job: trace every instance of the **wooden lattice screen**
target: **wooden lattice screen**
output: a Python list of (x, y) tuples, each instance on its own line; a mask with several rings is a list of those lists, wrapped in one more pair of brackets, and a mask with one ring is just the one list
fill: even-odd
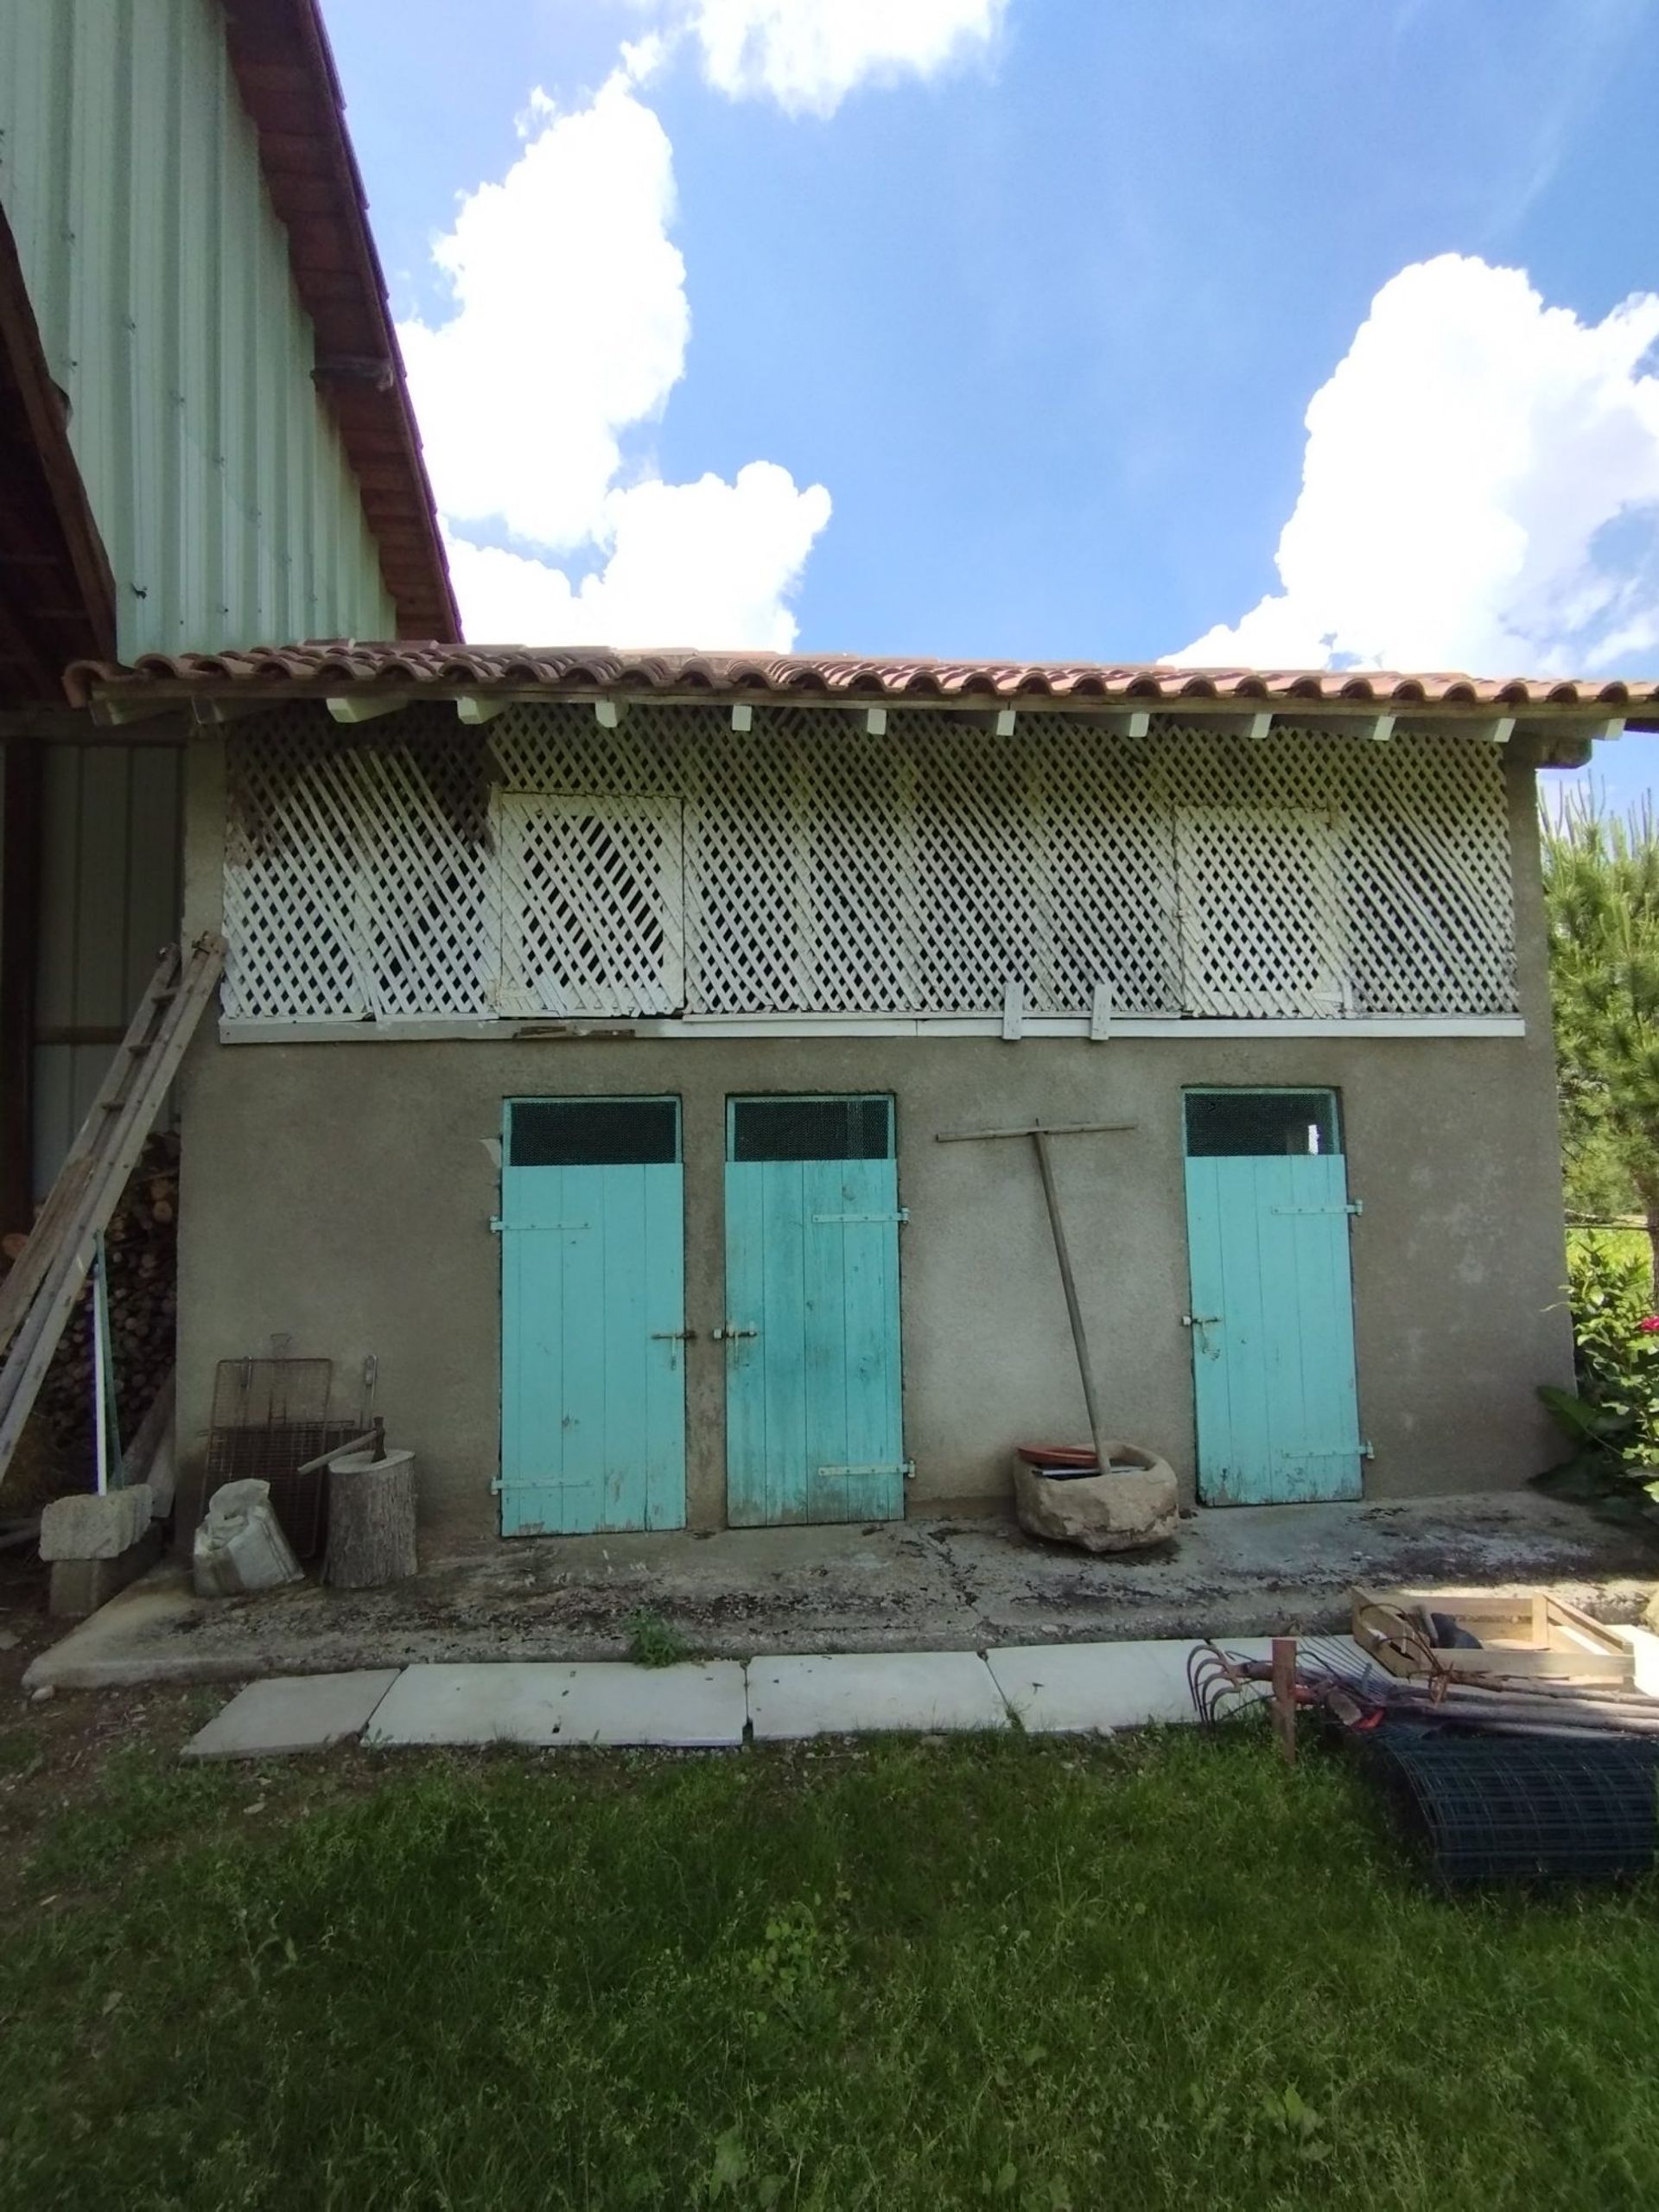
[(513, 704), (476, 731), (435, 702), (354, 729), (336, 728), (315, 703), (238, 723), (229, 741), (226, 1013), (266, 1020), (508, 1014), (995, 1014), (1016, 982), (1029, 1015), (1087, 1015), (1103, 982), (1115, 1014), (1148, 1016), (1482, 1016), (1514, 1011), (1513, 908), (1500, 755), (1472, 737), (1399, 734), (1388, 742), (1287, 729), (1259, 741), (1159, 719), (1133, 741), (1053, 715), (1024, 713), (1008, 738), (962, 715), (894, 712), (879, 738), (846, 711), (764, 707), (741, 736), (718, 708), (634, 705), (607, 731), (587, 705)]

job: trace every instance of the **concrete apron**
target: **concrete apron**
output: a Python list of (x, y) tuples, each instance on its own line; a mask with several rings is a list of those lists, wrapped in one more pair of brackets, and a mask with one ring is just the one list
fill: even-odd
[(1203, 1512), (1183, 1521), (1179, 1543), (1147, 1555), (1102, 1560), (1035, 1541), (1001, 1517), (927, 1518), (864, 1528), (806, 1528), (499, 1542), (475, 1555), (432, 1556), (413, 1579), (382, 1590), (344, 1592), (310, 1584), (245, 1599), (198, 1601), (182, 1566), (157, 1568), (34, 1661), (25, 1686), (73, 1688), (248, 1680), (424, 1665), (613, 1661), (626, 1656), (632, 1615), (646, 1611), (672, 1625), (700, 1660), (891, 1651), (975, 1652), (993, 1647), (1338, 1632), (1349, 1625), (1348, 1588), (1355, 1581), (1492, 1588), (1543, 1584), (1605, 1620), (1638, 1620), (1659, 1577), (1659, 1552), (1649, 1540), (1527, 1491), (1399, 1503), (1281, 1507)]

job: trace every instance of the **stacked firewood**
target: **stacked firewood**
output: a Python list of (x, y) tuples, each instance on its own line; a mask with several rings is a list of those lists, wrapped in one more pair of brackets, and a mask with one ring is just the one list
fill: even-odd
[[(179, 1138), (173, 1131), (151, 1135), (105, 1233), (115, 1390), (124, 1443), (130, 1440), (175, 1361)], [(93, 1465), (93, 1308), (90, 1282), (72, 1313), (36, 1402), (36, 1420), (44, 1425), (67, 1490), (89, 1486)]]

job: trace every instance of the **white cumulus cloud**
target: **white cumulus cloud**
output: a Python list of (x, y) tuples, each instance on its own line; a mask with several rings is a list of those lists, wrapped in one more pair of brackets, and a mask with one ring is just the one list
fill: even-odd
[(1659, 336), (1659, 295), (1637, 294), (1595, 324), (1545, 302), (1522, 271), (1451, 254), (1408, 267), (1380, 289), (1347, 354), (1308, 406), (1301, 493), (1280, 538), (1275, 561), (1281, 585), (1231, 626), (1219, 625), (1169, 658), (1188, 664), (1463, 669), (1481, 674), (1595, 672), (1659, 646), (1659, 384), (1652, 353)]
[(813, 541), (830, 517), (830, 498), (822, 486), (798, 491), (786, 470), (760, 461), (741, 468), (732, 484), (709, 474), (693, 484), (643, 483), (610, 493), (606, 504), (607, 564), (575, 586), (555, 566), (505, 550), (450, 538), (451, 570), (470, 635), (478, 639), (554, 641), (584, 644), (734, 645), (786, 652), (795, 641), (796, 625), (785, 600), (798, 582)]
[(702, 49), (704, 73), (715, 87), (733, 97), (769, 95), (788, 111), (830, 115), (849, 92), (867, 81), (888, 84), (906, 75), (928, 76), (989, 47), (1005, 16), (1008, 0), (690, 0), (688, 19)]
[[(767, 461), (690, 485), (663, 484), (637, 442), (658, 417), (683, 372), (690, 326), (683, 259), (669, 235), (677, 209), (671, 145), (657, 116), (636, 97), (636, 80), (653, 58), (652, 41), (634, 47), (588, 105), (564, 114), (537, 93), (524, 122), (524, 149), (504, 177), (463, 197), (453, 227), (432, 250), (454, 295), (448, 319), (404, 322), (399, 330), (467, 634), (500, 640), (789, 645), (796, 626), (785, 603), (830, 506), (823, 486), (798, 488), (786, 471)], [(597, 555), (606, 565), (576, 584), (542, 555)]]

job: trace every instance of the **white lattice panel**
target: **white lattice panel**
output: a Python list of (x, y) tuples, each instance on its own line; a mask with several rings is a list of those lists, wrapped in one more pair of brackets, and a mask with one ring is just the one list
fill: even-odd
[(289, 1020), (505, 1013), (996, 1014), (1013, 980), (1032, 1015), (1085, 1015), (1101, 983), (1118, 1014), (1269, 1017), (1492, 1014), (1514, 1009), (1513, 929), (1503, 779), (1496, 751), (1471, 739), (1402, 735), (1384, 745), (1306, 731), (1255, 741), (1160, 721), (1133, 742), (1056, 715), (1022, 713), (1013, 737), (952, 714), (892, 714), (883, 738), (837, 710), (758, 707), (751, 733), (734, 734), (722, 709), (635, 706), (609, 731), (582, 705), (515, 705), (475, 732), (437, 703), (348, 731), (302, 706), (238, 725), (230, 741), (226, 1011)]
[(680, 804), (675, 800), (512, 792), (501, 795), (493, 821), (501, 888), (501, 979), (495, 1002), (502, 1013), (575, 1014), (671, 1014), (683, 1007), (683, 915)]

